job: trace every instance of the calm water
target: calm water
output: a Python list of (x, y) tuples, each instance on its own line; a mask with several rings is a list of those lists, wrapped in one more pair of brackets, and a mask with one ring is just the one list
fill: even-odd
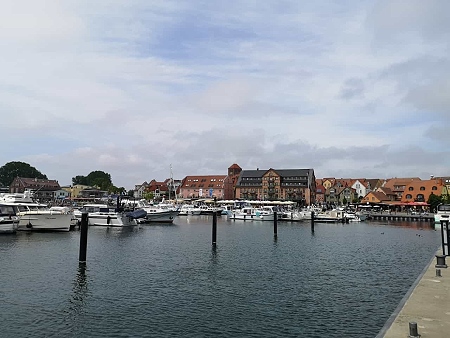
[(215, 251), (211, 248), (211, 218), (198, 216), (186, 218), (177, 218), (174, 225), (154, 225), (132, 230), (90, 228), (89, 233), (86, 269), (80, 268), (78, 262), (79, 232), (61, 233), (21, 233), (9, 236), (0, 236), (0, 296), (3, 337), (322, 337), (375, 337), (410, 286), (437, 251), (441, 235), (427, 224), (393, 222), (389, 225), (376, 222), (344, 225), (318, 224), (312, 236), (309, 225), (278, 223), (278, 239), (274, 241), (272, 224), (218, 220), (218, 245)]

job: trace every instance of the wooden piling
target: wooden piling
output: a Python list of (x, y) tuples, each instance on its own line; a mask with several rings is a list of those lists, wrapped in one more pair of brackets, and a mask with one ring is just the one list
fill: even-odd
[(88, 233), (88, 213), (82, 213), (80, 229), (80, 241), (79, 258), (79, 262), (86, 262), (87, 243)]
[(315, 214), (314, 216), (314, 211), (311, 211), (311, 231), (314, 232), (314, 228), (315, 224), (314, 225), (314, 220)]
[(213, 215), (212, 232), (212, 245), (215, 246), (216, 246), (217, 240), (217, 213), (214, 212)]
[(274, 232), (274, 236), (277, 236), (277, 224), (278, 218), (277, 213), (278, 212), (274, 211), (274, 224), (273, 222), (274, 228), (273, 227)]

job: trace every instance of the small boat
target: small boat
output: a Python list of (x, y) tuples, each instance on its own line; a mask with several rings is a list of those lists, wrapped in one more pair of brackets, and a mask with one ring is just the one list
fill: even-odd
[(146, 213), (142, 212), (138, 213), (134, 211), (127, 212), (120, 208), (112, 208), (105, 204), (86, 204), (80, 209), (73, 212), (78, 222), (81, 222), (81, 218), (83, 213), (88, 213), (88, 226), (124, 227), (129, 226), (137, 226), (137, 220), (146, 216)]
[(217, 215), (221, 215), (221, 213), (223, 210), (224, 209), (220, 207), (216, 207), (208, 205), (205, 204), (200, 206), (201, 211), (201, 215), (213, 215), (215, 212)]
[(195, 205), (189, 204), (183, 204), (180, 209), (178, 215), (180, 216), (199, 215), (201, 214), (201, 209), (194, 206)]
[(331, 223), (336, 222), (346, 222), (346, 220), (350, 221), (345, 217), (345, 211), (336, 209), (334, 209), (330, 211), (320, 212), (314, 215), (314, 220), (317, 222)]
[(173, 223), (174, 219), (179, 215), (180, 209), (176, 207), (172, 204), (163, 202), (155, 205), (148, 204), (145, 200), (141, 200), (136, 203), (136, 208), (146, 211), (146, 216), (138, 219), (138, 223)]
[(450, 204), (440, 204), (437, 206), (437, 210), (435, 214), (434, 213), (434, 218), (435, 228), (440, 228), (441, 226), (441, 221), (450, 221)]
[(240, 209), (234, 210), (228, 218), (234, 220), (243, 220), (248, 221), (246, 220), (265, 221), (274, 221), (274, 212), (273, 207), (267, 206), (261, 208), (249, 207), (244, 207)]

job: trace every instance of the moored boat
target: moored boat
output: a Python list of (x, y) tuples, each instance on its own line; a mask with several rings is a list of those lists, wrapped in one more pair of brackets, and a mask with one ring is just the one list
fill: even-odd
[(73, 217), (73, 213), (69, 208), (65, 209), (54, 208), (50, 208), (45, 204), (38, 203), (33, 200), (32, 195), (28, 192), (21, 194), (3, 194), (0, 199), (0, 203), (6, 203), (14, 206), (15, 214), (18, 218), (18, 221), (16, 230), (29, 231), (69, 231)]
[(434, 219), (435, 227), (440, 228), (441, 226), (441, 221), (450, 221), (450, 204), (440, 204), (437, 206), (437, 210), (435, 214), (434, 215)]
[(18, 225), (19, 218), (20, 217), (16, 216), (17, 210), (17, 206), (11, 203), (1, 203), (0, 206), (0, 233), (15, 233)]

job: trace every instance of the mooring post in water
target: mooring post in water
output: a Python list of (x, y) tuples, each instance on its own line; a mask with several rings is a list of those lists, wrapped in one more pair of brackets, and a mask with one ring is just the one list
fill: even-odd
[(421, 336), (418, 332), (417, 322), (409, 322), (409, 333), (408, 337), (411, 338), (419, 338)]
[(314, 216), (315, 218), (314, 213), (314, 211), (311, 211), (311, 231), (314, 232), (314, 225), (315, 227), (314, 222)]
[(212, 232), (212, 245), (215, 246), (216, 246), (217, 240), (217, 214), (215, 211), (213, 214)]
[(87, 241), (88, 235), (88, 213), (82, 213), (80, 229), (81, 230), (80, 239), (79, 260), (80, 264), (82, 262), (86, 262)]
[(273, 227), (274, 232), (274, 236), (277, 236), (277, 222), (278, 220), (277, 211), (274, 211), (274, 224), (273, 222), (274, 228)]

